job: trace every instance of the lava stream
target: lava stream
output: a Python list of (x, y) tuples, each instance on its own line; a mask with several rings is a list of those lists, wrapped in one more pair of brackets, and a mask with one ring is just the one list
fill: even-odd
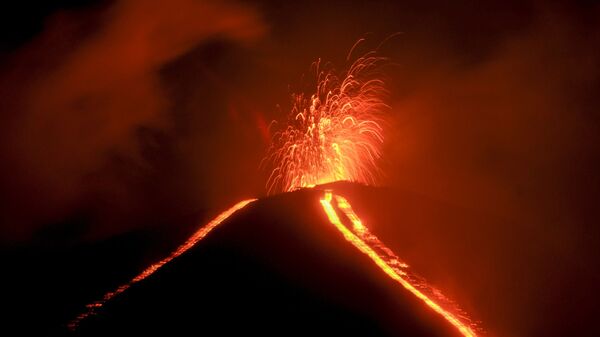
[(120, 286), (114, 290), (105, 294), (102, 299), (86, 305), (87, 310), (78, 316), (68, 324), (68, 328), (72, 330), (76, 329), (81, 321), (95, 313), (96, 309), (101, 307), (108, 301), (125, 291), (134, 284), (143, 280), (154, 273), (163, 266), (182, 254), (192, 247), (222, 222), (228, 218), (237, 211), (243, 208), (257, 199), (248, 199), (239, 202), (220, 214), (193, 234), (189, 239), (175, 250), (167, 257), (151, 265), (134, 278), (129, 282)]
[(466, 317), (454, 314), (417, 288), (430, 288), (422, 284), (416, 285), (411, 282), (411, 278), (406, 271), (407, 265), (399, 260), (392, 251), (388, 248), (372, 234), (367, 229), (354, 212), (347, 200), (342, 197), (335, 195), (338, 207), (350, 221), (353, 226), (352, 230), (345, 226), (336, 211), (332, 203), (332, 192), (326, 191), (324, 197), (320, 201), (325, 212), (330, 222), (343, 234), (344, 238), (352, 244), (356, 248), (373, 260), (376, 265), (392, 279), (400, 284), (456, 328), (464, 337), (476, 337), (477, 335)]
[[(423, 280), (408, 271), (408, 265), (402, 261), (374, 235), (367, 228), (353, 210), (349, 202), (343, 197), (335, 195), (337, 204), (335, 208), (332, 202), (334, 196), (331, 191), (326, 191), (324, 196), (320, 201), (324, 211), (332, 224), (341, 232), (345, 239), (360, 251), (368, 256), (383, 272), (410, 292), (457, 329), (464, 337), (477, 337), (474, 327), (466, 315), (462, 313), (454, 304), (442, 296), (440, 292), (427, 285)], [(248, 199), (239, 202), (219, 215), (192, 235), (187, 241), (176, 249), (167, 257), (151, 265), (127, 283), (104, 295), (102, 299), (87, 305), (87, 310), (78, 316), (67, 325), (72, 330), (76, 329), (81, 321), (94, 314), (96, 309), (101, 307), (111, 299), (129, 289), (132, 285), (145, 279), (169, 262), (191, 248), (221, 223), (237, 211), (243, 208), (257, 199)], [(351, 225), (351, 229), (345, 225), (335, 209), (339, 209)]]

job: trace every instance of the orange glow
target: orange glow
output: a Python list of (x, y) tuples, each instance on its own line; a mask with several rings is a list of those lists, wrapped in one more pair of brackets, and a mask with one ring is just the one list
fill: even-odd
[(182, 254), (188, 250), (201, 240), (210, 232), (222, 222), (228, 218), (237, 211), (243, 208), (257, 199), (248, 199), (239, 202), (230, 208), (220, 214), (206, 225), (202, 227), (196, 232), (184, 243), (175, 250), (167, 257), (151, 265), (126, 284), (120, 286), (113, 291), (107, 293), (99, 300), (91, 303), (87, 305), (87, 311), (79, 315), (67, 325), (72, 330), (76, 329), (80, 322), (89, 316), (94, 314), (96, 309), (101, 307), (108, 301), (127, 290), (132, 285), (143, 280), (154, 273), (163, 266)]
[[(406, 270), (408, 266), (400, 261), (390, 250), (373, 235), (368, 230), (353, 211), (347, 200), (340, 196), (336, 196), (336, 200), (339, 208), (353, 225), (354, 232), (347, 228), (343, 223), (332, 204), (332, 195), (331, 191), (326, 191), (324, 196), (320, 201), (325, 212), (329, 220), (343, 235), (345, 239), (366, 255), (386, 274), (392, 279), (399, 283), (406, 289), (422, 301), (430, 308), (442, 316), (460, 332), (464, 337), (476, 337), (477, 335), (467, 319), (462, 314), (460, 318), (454, 314), (433, 299), (417, 288), (431, 288), (422, 286), (424, 284), (414, 285)], [(375, 250), (382, 250), (381, 254)]]
[(374, 183), (377, 171), (376, 162), (381, 156), (381, 148), (383, 141), (382, 114), (388, 108), (383, 99), (386, 94), (383, 81), (378, 78), (378, 66), (384, 59), (369, 52), (355, 61), (344, 75), (341, 81), (333, 71), (319, 71), (320, 62), (313, 63), (317, 74), (317, 89), (309, 98), (302, 94), (292, 95), (293, 103), (287, 127), (274, 135), (273, 142), (266, 160), (272, 163), (274, 167), (267, 182), (268, 192), (284, 192), (340, 180), (354, 181), (369, 184)]

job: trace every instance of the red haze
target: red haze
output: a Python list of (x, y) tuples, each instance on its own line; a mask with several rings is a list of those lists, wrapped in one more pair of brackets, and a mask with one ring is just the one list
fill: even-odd
[[(10, 226), (1, 230), (12, 234), (25, 234), (31, 230), (28, 223), (55, 220), (93, 189), (89, 184), (100, 171), (110, 165), (111, 155), (123, 156), (143, 166), (135, 136), (139, 128), (167, 130), (171, 127), (166, 116), (169, 106), (158, 74), (162, 67), (193, 48), (211, 39), (225, 38), (241, 42), (247, 42), (260, 36), (265, 29), (255, 10), (231, 1), (192, 1), (125, 0), (119, 1), (100, 11), (83, 13), (61, 13), (51, 18), (42, 34), (10, 58), (9, 67), (5, 70), (0, 90), (13, 98), (1, 131), (9, 147), (3, 148), (1, 154), (10, 165), (5, 183), (14, 191), (7, 201), (11, 206), (1, 215)], [(117, 199), (116, 203), (136, 203), (127, 197), (128, 191), (113, 191), (110, 196)]]

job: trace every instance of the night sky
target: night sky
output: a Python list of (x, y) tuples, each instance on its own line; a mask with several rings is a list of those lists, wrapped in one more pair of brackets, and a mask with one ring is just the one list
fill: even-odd
[[(310, 92), (310, 64), (319, 59), (341, 69), (348, 66), (347, 53), (358, 39), (366, 39), (353, 52), (358, 55), (377, 48), (390, 62), (383, 68), (390, 93), (380, 183), (384, 197), (363, 193), (358, 209), (379, 224), (382, 238), (393, 246), (414, 233), (413, 245), (404, 252), (483, 321), (492, 336), (597, 336), (600, 332), (593, 314), (599, 312), (595, 299), (600, 282), (598, 213), (600, 196), (600, 3), (593, 1), (256, 1), (61, 0), (41, 4), (25, 1), (2, 4), (0, 23), (0, 246), (5, 268), (1, 276), (15, 294), (4, 303), (12, 313), (8, 331), (21, 324), (55, 325), (109, 284), (127, 279), (136, 270), (170, 250), (206, 219), (242, 198), (264, 196), (268, 171), (260, 165), (270, 143), (272, 120), (286, 120), (292, 92)], [(395, 223), (394, 209), (406, 193), (414, 195), (414, 224)], [(470, 280), (464, 288), (452, 269), (427, 261), (445, 254)], [(56, 313), (47, 317), (30, 309), (38, 302)], [(55, 304), (57, 289), (66, 300)], [(47, 287), (38, 282), (50, 273)], [(441, 214), (456, 214), (448, 223)]]

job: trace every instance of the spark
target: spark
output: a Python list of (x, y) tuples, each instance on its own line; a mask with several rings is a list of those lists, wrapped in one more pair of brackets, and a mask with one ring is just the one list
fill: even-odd
[(380, 65), (385, 59), (370, 52), (355, 60), (341, 78), (332, 70), (320, 71), (320, 61), (314, 63), (317, 75), (317, 84), (315, 92), (309, 97), (302, 93), (292, 95), (292, 108), (288, 120), (288, 126), (283, 130), (276, 132), (266, 160), (274, 166), (267, 183), (268, 192), (285, 192), (335, 181), (344, 180), (370, 184), (374, 184), (378, 173), (376, 163), (382, 154), (383, 134), (383, 114), (389, 107), (383, 102), (387, 92), (379, 71)]
[(70, 330), (75, 330), (83, 320), (92, 315), (107, 302), (128, 289), (134, 284), (144, 280), (170, 261), (181, 255), (194, 246), (216, 227), (233, 214), (257, 199), (247, 199), (239, 202), (220, 214), (193, 234), (190, 238), (176, 249), (167, 257), (151, 265), (144, 270), (127, 283), (120, 286), (114, 290), (107, 293), (99, 300), (86, 305), (87, 310), (79, 315), (67, 325)]
[(353, 225), (353, 231), (344, 225), (332, 203), (332, 191), (326, 191), (324, 196), (320, 201), (329, 221), (343, 234), (344, 238), (360, 251), (366, 255), (387, 275), (392, 279), (400, 284), (407, 290), (423, 302), (431, 309), (440, 315), (448, 322), (452, 325), (465, 337), (476, 337), (477, 335), (471, 325), (469, 320), (463, 315), (456, 315), (435, 300), (436, 299), (426, 295), (422, 289), (431, 289), (433, 294), (438, 293), (442, 303), (447, 301), (437, 290), (422, 284), (416, 285), (412, 283), (409, 273), (407, 272), (408, 266), (399, 260), (392, 251), (388, 248), (372, 234), (367, 229), (354, 212), (347, 200), (342, 197), (336, 195), (337, 206)]

